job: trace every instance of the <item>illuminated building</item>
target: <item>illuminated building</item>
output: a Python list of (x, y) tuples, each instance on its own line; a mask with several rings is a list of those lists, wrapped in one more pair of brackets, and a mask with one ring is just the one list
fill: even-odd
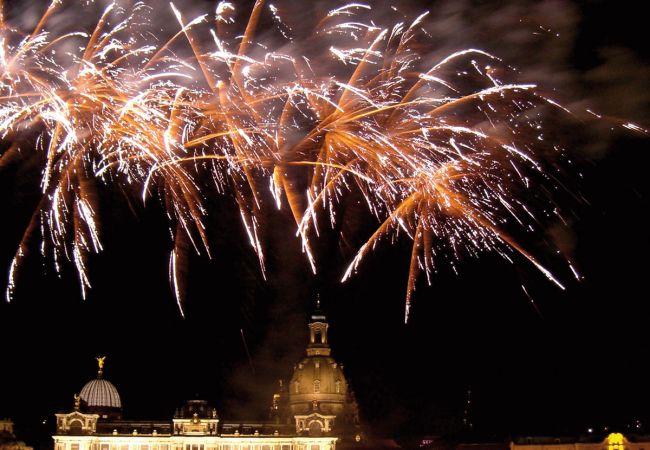
[(33, 450), (33, 448), (27, 445), (22, 441), (18, 441), (14, 433), (13, 421), (9, 419), (0, 419), (0, 450)]
[(418, 447), (422, 450), (645, 450), (650, 449), (650, 436), (633, 434), (626, 436), (620, 433), (610, 433), (607, 437), (593, 435), (591, 430), (589, 434), (577, 436), (532, 436), (516, 437), (511, 440), (490, 440), (486, 441), (474, 440), (458, 440), (457, 435), (448, 439), (443, 436), (436, 438), (423, 439), (419, 442), (414, 443), (413, 447)]
[(334, 433), (344, 438), (351, 437), (356, 441), (360, 440), (361, 436), (357, 403), (343, 373), (343, 366), (332, 358), (328, 340), (328, 323), (317, 302), (317, 308), (311, 316), (309, 324), (309, 340), (305, 358), (295, 365), (293, 375), (288, 386), (281, 382), (279, 392), (274, 395), (270, 416), (277, 422), (293, 425), (297, 434), (316, 435)]
[(510, 445), (510, 450), (644, 450), (650, 448), (650, 443), (646, 437), (634, 437), (626, 438), (622, 433), (610, 433), (604, 440), (584, 438), (586, 439), (572, 439), (552, 437), (527, 437), (514, 440)]
[(281, 382), (279, 392), (273, 395), (270, 420), (265, 422), (222, 422), (216, 410), (203, 400), (191, 400), (168, 421), (131, 421), (123, 419), (121, 398), (115, 386), (104, 378), (104, 358), (98, 358), (99, 369), (97, 378), (88, 382), (76, 397), (73, 411), (56, 414), (57, 430), (54, 440), (54, 450), (335, 450), (337, 444), (355, 445), (362, 440), (358, 417), (358, 408), (339, 363), (332, 358), (328, 340), (328, 324), (325, 316), (317, 307), (308, 323), (310, 334), (306, 357), (295, 366), (294, 373), (288, 386)]

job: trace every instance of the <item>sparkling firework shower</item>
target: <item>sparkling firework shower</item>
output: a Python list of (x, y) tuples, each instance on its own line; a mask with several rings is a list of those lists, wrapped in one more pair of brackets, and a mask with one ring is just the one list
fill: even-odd
[[(320, 17), (314, 34), (306, 39), (295, 38), (279, 7), (257, 0), (239, 37), (233, 30), (241, 28), (234, 4), (221, 2), (212, 13), (186, 17), (180, 5), (168, 4), (176, 23), (173, 36), (155, 36), (158, 29), (148, 21), (154, 10), (146, 3), (112, 3), (104, 10), (94, 28), (55, 34), (48, 31), (49, 22), (68, 7), (84, 8), (54, 0), (31, 31), (18, 30), (0, 14), (0, 131), (4, 144), (0, 167), (27, 151), (42, 154), (41, 198), (10, 267), (7, 299), (11, 300), (18, 272), (32, 240), (40, 238), (42, 256), (52, 258), (57, 271), (65, 260), (75, 264), (83, 295), (90, 286), (87, 255), (103, 250), (98, 230), (96, 186), (101, 183), (118, 185), (142, 202), (157, 196), (167, 212), (174, 246), (170, 256), (170, 279), (182, 314), (184, 284), (179, 271), (188, 248), (211, 255), (205, 227), (207, 187), (232, 194), (263, 274), (266, 266), (260, 212), (269, 207), (291, 212), (308, 263), (316, 271), (316, 257), (311, 247), (322, 228), (336, 225), (341, 201), (353, 192), (362, 194), (367, 209), (379, 220), (377, 229), (358, 250), (341, 279), (346, 281), (380, 241), (394, 241), (403, 234), (413, 242), (406, 291), (406, 319), (418, 275), (423, 272), (429, 282), (439, 262), (453, 263), (462, 256), (495, 250), (508, 259), (519, 253), (561, 289), (563, 285), (507, 232), (506, 228), (537, 232), (537, 215), (560, 215), (550, 196), (564, 151), (560, 144), (544, 139), (545, 113), (571, 115), (569, 111), (542, 94), (535, 84), (518, 82), (514, 71), (496, 56), (477, 48), (462, 49), (434, 62), (419, 50), (431, 39), (426, 30), (427, 13), (386, 26), (376, 25), (370, 4), (345, 4)], [(272, 36), (258, 30), (261, 21), (274, 24)]]

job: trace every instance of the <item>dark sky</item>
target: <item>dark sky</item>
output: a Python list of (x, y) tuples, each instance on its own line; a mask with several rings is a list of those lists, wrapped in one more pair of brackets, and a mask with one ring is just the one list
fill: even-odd
[[(474, 426), (485, 433), (568, 433), (607, 426), (623, 429), (634, 420), (649, 421), (650, 389), (642, 366), (650, 349), (647, 328), (648, 182), (648, 141), (616, 130), (594, 155), (591, 142), (577, 142), (575, 149), (583, 177), (578, 187), (587, 202), (571, 203), (573, 258), (585, 280), (573, 281), (561, 260), (542, 256), (563, 277), (568, 289), (560, 292), (520, 258), (513, 265), (493, 254), (460, 262), (458, 275), (443, 267), (429, 288), (419, 283), (409, 325), (403, 325), (403, 302), (410, 243), (380, 247), (350, 282), (338, 283), (350, 254), (326, 237), (320, 244), (319, 276), (311, 276), (286, 217), (266, 217), (269, 261), (268, 281), (263, 281), (229, 197), (218, 199), (209, 207), (214, 259), (195, 257), (190, 260), (187, 317), (181, 319), (167, 283), (167, 259), (170, 245), (161, 210), (153, 201), (148, 207), (134, 206), (135, 214), (119, 194), (104, 187), (100, 193), (104, 252), (90, 259), (93, 288), (85, 302), (81, 300), (74, 270), (66, 265), (60, 278), (53, 273), (52, 262), (30, 257), (21, 273), (16, 299), (12, 304), (0, 303), (0, 341), (2, 345), (0, 416), (14, 417), (26, 441), (51, 433), (54, 412), (72, 407), (72, 397), (96, 372), (95, 355), (107, 355), (105, 376), (119, 389), (127, 418), (168, 418), (185, 399), (198, 395), (217, 405), (224, 419), (264, 416), (277, 378), (289, 378), (294, 362), (301, 357), (306, 340), (306, 315), (319, 291), (330, 318), (334, 356), (343, 363), (359, 401), (363, 419), (376, 431), (391, 435), (429, 434), (459, 419), (467, 386), (472, 386)], [(634, 90), (647, 84), (648, 49), (638, 41), (647, 27), (643, 13), (609, 2), (587, 2), (570, 6), (575, 19), (569, 55), (572, 84), (580, 89), (567, 97), (575, 102), (588, 93), (637, 120), (647, 119), (647, 93)], [(28, 163), (0, 170), (0, 205), (4, 230), (0, 242), (0, 272), (5, 274), (38, 196), (38, 180)], [(360, 243), (368, 217), (350, 215), (347, 220), (360, 222)], [(537, 311), (521, 289), (523, 283), (536, 302)], [(252, 358), (247, 358), (242, 331)]]

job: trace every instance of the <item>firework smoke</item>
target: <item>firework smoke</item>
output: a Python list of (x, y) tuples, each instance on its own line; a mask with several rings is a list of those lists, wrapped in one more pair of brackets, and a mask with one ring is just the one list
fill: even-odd
[[(321, 15), (314, 33), (304, 41), (295, 38), (282, 8), (257, 0), (251, 11), (242, 36), (235, 35), (237, 12), (231, 3), (221, 2), (211, 14), (187, 15), (178, 4), (168, 4), (177, 24), (174, 35), (157, 38), (155, 27), (147, 20), (153, 9), (145, 3), (107, 5), (93, 29), (55, 34), (46, 31), (63, 6), (54, 0), (29, 33), (21, 32), (0, 17), (0, 134), (8, 144), (0, 157), (0, 168), (22, 151), (44, 154), (41, 183), (42, 197), (21, 242), (10, 269), (7, 299), (11, 299), (18, 270), (36, 233), (41, 236), (41, 252), (52, 257), (57, 271), (64, 259), (75, 264), (83, 295), (89, 286), (87, 255), (101, 251), (95, 188), (99, 183), (117, 184), (144, 202), (153, 197), (160, 199), (168, 215), (174, 247), (170, 255), (170, 278), (181, 312), (184, 292), (183, 266), (190, 250), (211, 255), (205, 227), (207, 184), (234, 196), (241, 219), (264, 275), (265, 257), (260, 213), (270, 207), (290, 211), (307, 260), (315, 272), (316, 258), (311, 245), (323, 228), (336, 225), (340, 203), (351, 191), (360, 193), (380, 225), (355, 255), (343, 277), (344, 282), (382, 240), (393, 242), (405, 234), (413, 242), (406, 293), (406, 320), (418, 275), (423, 272), (429, 282), (440, 262), (454, 264), (459, 257), (494, 250), (509, 259), (519, 253), (561, 289), (563, 284), (514, 238), (513, 230), (536, 232), (540, 217), (562, 217), (550, 194), (557, 188), (565, 150), (554, 138), (547, 117), (571, 116), (570, 111), (542, 93), (536, 84), (519, 82), (516, 72), (496, 56), (477, 48), (459, 49), (434, 61), (423, 49), (431, 38), (425, 26), (429, 12), (385, 26), (376, 24), (371, 6), (359, 3), (345, 4)], [(261, 22), (273, 23), (273, 36), (258, 31)]]

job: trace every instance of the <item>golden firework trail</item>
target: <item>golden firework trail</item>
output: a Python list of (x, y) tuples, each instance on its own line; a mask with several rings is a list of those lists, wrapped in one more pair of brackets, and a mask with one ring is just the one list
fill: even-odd
[[(558, 144), (544, 141), (544, 107), (571, 114), (539, 91), (536, 85), (520, 83), (499, 58), (479, 49), (463, 49), (433, 63), (420, 51), (427, 14), (383, 28), (372, 21), (372, 6), (355, 2), (335, 8), (320, 19), (312, 37), (295, 40), (283, 18), (284, 9), (256, 0), (242, 36), (234, 36), (235, 6), (221, 1), (214, 13), (186, 18), (180, 6), (168, 4), (177, 22), (176, 34), (160, 42), (151, 23), (152, 8), (143, 2), (110, 3), (92, 29), (56, 35), (48, 31), (48, 22), (63, 10), (62, 0), (53, 0), (32, 31), (23, 33), (4, 20), (4, 8), (0, 2), (0, 134), (7, 145), (0, 157), (0, 168), (23, 151), (42, 154), (41, 198), (10, 267), (7, 300), (12, 298), (18, 270), (36, 233), (40, 233), (42, 255), (51, 255), (57, 270), (65, 259), (75, 264), (83, 295), (90, 286), (87, 255), (103, 250), (98, 228), (97, 183), (117, 184), (140, 194), (143, 202), (154, 195), (160, 199), (168, 215), (174, 247), (170, 256), (170, 280), (182, 314), (184, 285), (182, 271), (189, 249), (211, 255), (205, 227), (206, 185), (232, 194), (263, 274), (266, 270), (260, 215), (271, 195), (278, 209), (286, 202), (310, 266), (317, 270), (312, 244), (323, 224), (336, 225), (340, 201), (354, 191), (362, 195), (367, 209), (379, 220), (379, 227), (359, 249), (342, 278), (346, 281), (381, 240), (395, 241), (403, 233), (413, 241), (406, 293), (406, 320), (419, 273), (424, 272), (429, 282), (440, 260), (453, 261), (465, 254), (473, 256), (485, 251), (522, 255), (561, 289), (563, 285), (505, 229), (534, 230), (537, 214), (558, 214), (551, 200), (540, 193), (539, 185), (552, 184), (555, 174), (546, 172), (564, 151)], [(282, 39), (256, 38), (261, 21), (272, 22)], [(528, 205), (530, 198), (544, 205), (540, 210)]]

